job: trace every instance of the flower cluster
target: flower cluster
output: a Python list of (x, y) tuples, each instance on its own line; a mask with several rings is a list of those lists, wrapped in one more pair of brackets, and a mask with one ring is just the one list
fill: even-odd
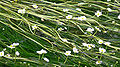
[(95, 28), (87, 28), (87, 30), (85, 31), (92, 33), (93, 33), (94, 29)]
[[(87, 30), (85, 31), (92, 33), (93, 33), (94, 29), (94, 28), (87, 28)], [(95, 27), (95, 29), (100, 32), (101, 32), (100, 27), (99, 29), (96, 25)]]
[[(46, 50), (42, 49), (40, 51), (36, 51), (36, 53), (41, 54), (46, 54), (48, 52)], [(42, 58), (47, 62), (49, 62), (49, 59), (45, 57), (46, 58)]]
[[(75, 53), (79, 53), (79, 51), (76, 47), (75, 45), (73, 48), (73, 52)], [(71, 51), (67, 51), (64, 53), (66, 56), (70, 56), (71, 55)]]
[(63, 12), (68, 12), (70, 10), (66, 9), (63, 9)]
[(19, 43), (14, 43), (9, 46), (7, 46), (7, 47), (12, 49), (19, 45)]
[(20, 9), (19, 8), (18, 13), (24, 14), (25, 13), (25, 9)]
[(88, 49), (86, 50), (90, 50), (91, 48), (95, 48), (95, 45), (93, 44), (82, 43), (82, 45), (87, 47)]
[(45, 50), (41, 49), (40, 51), (35, 51), (39, 54), (46, 54), (48, 52)]
[[(0, 56), (10, 57), (10, 54), (8, 54), (4, 55), (6, 50), (6, 49), (7, 48), (3, 49), (4, 50), (0, 52)], [(12, 49), (19, 45), (19, 43), (14, 43), (9, 46), (7, 46), (7, 47)], [(16, 50), (15, 55), (19, 56), (21, 54), (17, 51)]]
[(100, 44), (105, 44), (106, 46), (110, 46), (111, 43), (109, 42), (104, 42), (104, 41), (100, 39), (98, 42)]
[(73, 47), (73, 52), (75, 53), (79, 53), (78, 49), (75, 47)]

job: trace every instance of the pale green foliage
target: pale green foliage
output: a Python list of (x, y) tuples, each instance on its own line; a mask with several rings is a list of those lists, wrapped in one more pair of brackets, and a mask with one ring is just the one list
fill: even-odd
[[(120, 62), (120, 20), (118, 16), (120, 12), (120, 4), (118, 1), (117, 3), (101, 1), (93, 1), (89, 0), (84, 2), (80, 1), (72, 2), (73, 1), (68, 1), (64, 3), (54, 3), (42, 0), (35, 1), (27, 0), (28, 1), (23, 0), (14, 2), (14, 1), (5, 0), (1, 0), (0, 3), (0, 38), (1, 50), (2, 52), (4, 48), (6, 48), (5, 52), (5, 56), (6, 54), (10, 54), (12, 56), (8, 57), (4, 56), (5, 57), (0, 57), (0, 66), (4, 65), (9, 66), (33, 66), (38, 67), (36, 66), (43, 67), (47, 66), (53, 67), (51, 66), (71, 67), (75, 67), (82, 66), (80, 67), (89, 66), (97, 66), (95, 67), (102, 66), (111, 66), (111, 65), (120, 67), (119, 66)], [(9, 49), (7, 46), (15, 42), (20, 44), (20, 45), (16, 47), (14, 48), (16, 49)], [(37, 54), (36, 51), (41, 51), (39, 50), (43, 49), (47, 51), (45, 55), (41, 53)], [(96, 16), (94, 12), (100, 11), (103, 13), (98, 17)], [(104, 52), (99, 52), (99, 48), (104, 48)], [(15, 56), (15, 51), (19, 51), (19, 56)], [(69, 51), (69, 56), (66, 56), (64, 52)], [(111, 8), (112, 10), (113, 11), (108, 12), (107, 8)], [(71, 19), (66, 19), (66, 18), (69, 14), (70, 18)], [(35, 4), (36, 8), (33, 8), (32, 4)], [(24, 11), (18, 13), (19, 9)], [(102, 43), (99, 44), (99, 40), (102, 40)], [(67, 11), (63, 11), (63, 9), (68, 9)], [(72, 52), (76, 50), (76, 53)], [(107, 44), (103, 44), (106, 43), (107, 41)], [(57, 30), (60, 29), (62, 30)]]

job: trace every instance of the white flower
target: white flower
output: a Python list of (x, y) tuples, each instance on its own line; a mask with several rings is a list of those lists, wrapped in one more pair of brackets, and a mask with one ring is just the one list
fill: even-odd
[(101, 31), (98, 27), (95, 27), (100, 33)]
[(13, 45), (9, 45), (11, 46), (7, 46), (7, 47), (12, 49), (16, 47)]
[(47, 54), (47, 51), (42, 49), (41, 52), (45, 54), (46, 52)]
[(96, 61), (96, 64), (101, 64), (103, 62), (101, 61)]
[(26, 62), (22, 62), (25, 64), (26, 64)]
[(64, 42), (68, 42), (67, 39), (64, 38), (60, 39)]
[(18, 57), (20, 54), (17, 50), (15, 53)]
[(40, 51), (36, 51), (36, 53), (41, 54), (43, 53)]
[(2, 30), (5, 30), (3, 27)]
[(84, 5), (86, 3), (78, 3), (78, 5)]
[(112, 24), (116, 23), (114, 22), (116, 21), (112, 21)]
[(112, 10), (111, 8), (107, 8), (107, 9), (110, 13)]
[(98, 43), (101, 44), (103, 43), (103, 40), (99, 40)]
[(93, 47), (94, 49), (95, 45), (91, 44), (87, 44), (88, 50), (92, 48)]
[(106, 1), (110, 1), (112, 0), (108, 0)]
[(0, 53), (0, 57), (3, 56), (4, 56), (4, 51), (1, 51)]
[(87, 32), (84, 32), (84, 34), (87, 34)]
[(32, 25), (32, 30), (34, 30), (38, 28), (35, 24), (33, 27)]
[(14, 44), (10, 44), (13, 45), (15, 47), (19, 45), (19, 43), (12, 43)]
[(45, 58), (42, 58), (47, 62), (49, 62), (49, 59)]
[(118, 15), (118, 19), (120, 19), (120, 15)]
[(92, 47), (95, 48), (95, 44), (88, 44)]
[(68, 12), (70, 10), (66, 9), (63, 9), (63, 12)]
[(78, 53), (79, 52), (77, 48), (75, 47), (73, 47), (73, 51), (74, 53)]
[(10, 54), (7, 54), (4, 56), (9, 57), (10, 57)]
[(42, 19), (41, 17), (41, 21), (44, 21), (43, 17)]
[(102, 15), (102, 12), (98, 11), (94, 14), (98, 17)]
[(25, 9), (20, 9), (19, 8), (18, 13), (24, 14), (25, 13)]
[(99, 52), (101, 53), (105, 53), (107, 51), (103, 48), (99, 48)]
[(106, 45), (110, 45), (112, 43), (108, 42), (103, 43)]
[(83, 46), (88, 46), (88, 44), (87, 43), (83, 43), (82, 42)]
[(19, 43), (14, 43), (9, 46), (7, 46), (7, 47), (12, 49), (19, 45)]
[(47, 51), (42, 49), (39, 51), (35, 51), (39, 54), (43, 54), (44, 52), (44, 54), (48, 52)]
[(4, 48), (3, 51), (6, 51), (6, 48)]
[(63, 28), (67, 30), (67, 27), (65, 27)]
[(64, 29), (60, 27), (59, 29), (58, 27), (58, 31), (60, 31), (64, 30)]
[(84, 47), (85, 45), (88, 49), (87, 50), (91, 49), (92, 47), (95, 48), (95, 45), (93, 44), (82, 43)]
[(86, 17), (84, 16), (80, 16), (82, 17), (78, 17), (78, 20), (82, 20), (80, 21), (86, 20)]
[(112, 67), (113, 67), (113, 65), (109, 65)]
[(66, 56), (70, 56), (71, 55), (71, 51), (67, 51), (64, 53)]
[(94, 30), (94, 28), (87, 28), (86, 32), (87, 31), (92, 33)]
[(33, 4), (32, 7), (37, 9), (39, 7), (35, 4)]
[(81, 11), (81, 9), (77, 8), (76, 9), (76, 10)]
[(71, 19), (72, 17), (72, 15), (68, 15), (67, 17), (66, 15), (66, 19)]

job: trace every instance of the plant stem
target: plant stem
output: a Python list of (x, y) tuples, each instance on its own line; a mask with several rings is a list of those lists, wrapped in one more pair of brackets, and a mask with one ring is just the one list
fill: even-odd
[(15, 62), (14, 60), (15, 64), (15, 67), (16, 67), (16, 47), (15, 50)]
[(40, 53), (39, 55), (39, 61), (40, 59)]
[(101, 61), (102, 56), (102, 52), (100, 58)]
[(67, 55), (65, 62), (64, 60), (64, 64), (65, 64), (68, 58), (68, 57)]
[(41, 60), (42, 58), (43, 60), (44, 55), (43, 53)]

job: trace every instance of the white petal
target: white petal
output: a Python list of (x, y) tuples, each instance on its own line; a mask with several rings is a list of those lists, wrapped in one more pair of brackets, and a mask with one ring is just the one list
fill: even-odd
[(18, 57), (20, 54), (17, 50), (15, 53)]
[(45, 58), (42, 58), (47, 62), (49, 62), (49, 59)]

